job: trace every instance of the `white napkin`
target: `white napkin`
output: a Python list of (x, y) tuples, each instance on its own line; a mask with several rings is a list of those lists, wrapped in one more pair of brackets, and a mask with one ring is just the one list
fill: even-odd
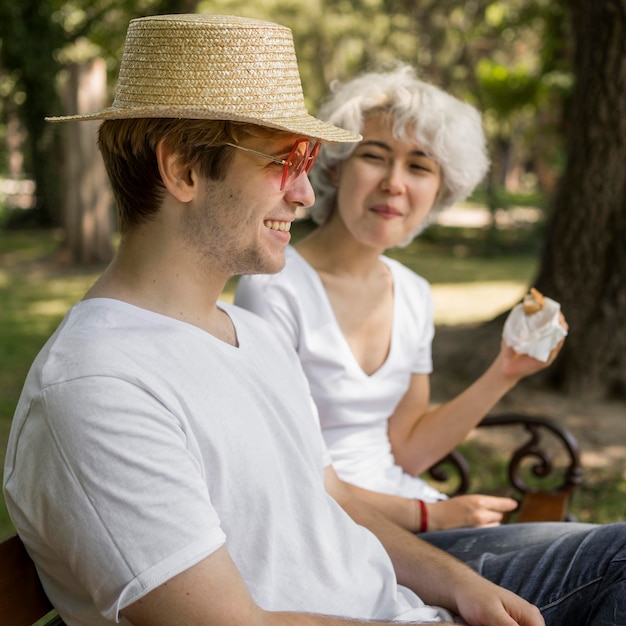
[(502, 335), (504, 340), (515, 352), (528, 355), (543, 362), (547, 361), (552, 350), (567, 334), (566, 329), (562, 327), (559, 321), (560, 304), (548, 297), (544, 297), (544, 306), (540, 311), (530, 314), (525, 313), (522, 304), (515, 305), (505, 322)]

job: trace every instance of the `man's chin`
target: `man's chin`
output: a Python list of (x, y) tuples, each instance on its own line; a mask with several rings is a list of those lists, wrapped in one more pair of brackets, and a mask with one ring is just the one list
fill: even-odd
[(275, 274), (281, 271), (284, 267), (286, 262), (284, 252), (278, 258), (278, 256), (272, 259), (265, 259), (256, 263), (251, 264), (245, 271), (241, 272), (241, 274)]
[(257, 269), (256, 271), (248, 272), (250, 274), (275, 274), (281, 271), (285, 264), (284, 258), (281, 264), (268, 265), (262, 269)]

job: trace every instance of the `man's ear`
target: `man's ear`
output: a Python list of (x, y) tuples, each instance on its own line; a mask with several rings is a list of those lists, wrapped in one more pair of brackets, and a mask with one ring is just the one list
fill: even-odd
[(157, 144), (156, 151), (156, 156), (160, 174), (163, 181), (164, 185), (169, 193), (181, 202), (189, 202), (195, 194), (197, 181), (191, 168), (183, 162), (179, 155), (171, 151), (167, 146), (163, 139)]

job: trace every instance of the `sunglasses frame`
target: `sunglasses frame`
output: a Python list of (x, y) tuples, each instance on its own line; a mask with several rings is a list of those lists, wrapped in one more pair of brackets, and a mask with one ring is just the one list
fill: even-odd
[[(280, 190), (283, 191), (287, 182), (291, 179), (295, 179), (300, 176), (303, 172), (308, 174), (312, 168), (319, 154), (322, 144), (318, 140), (311, 149), (311, 140), (308, 138), (299, 138), (295, 142), (287, 158), (283, 159), (249, 148), (240, 145), (227, 142), (225, 145), (248, 152), (260, 157), (269, 159), (284, 166), (281, 181)], [(306, 156), (294, 166), (293, 161), (297, 153), (298, 147), (303, 143), (307, 143)]]

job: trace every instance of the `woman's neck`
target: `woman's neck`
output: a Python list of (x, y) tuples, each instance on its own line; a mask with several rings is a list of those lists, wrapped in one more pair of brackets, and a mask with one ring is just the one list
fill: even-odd
[(349, 276), (364, 279), (371, 275), (379, 273), (381, 262), (379, 258), (384, 250), (365, 245), (354, 238), (341, 220), (332, 216), (326, 223), (318, 227), (294, 246), (307, 262), (319, 273)]

